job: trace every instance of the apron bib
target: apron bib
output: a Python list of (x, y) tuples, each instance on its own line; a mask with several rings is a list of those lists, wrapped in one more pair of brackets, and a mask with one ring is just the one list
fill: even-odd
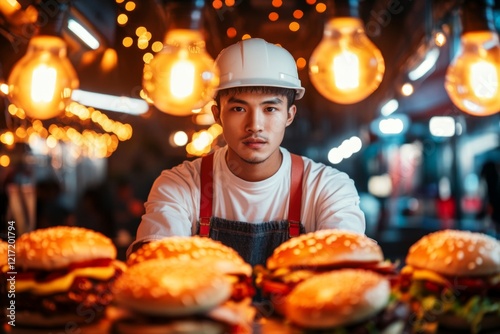
[(291, 154), (292, 159), (291, 180), (288, 220), (253, 223), (234, 221), (212, 216), (213, 192), (213, 153), (202, 158), (201, 173), (200, 220), (198, 224), (198, 235), (214, 239), (236, 250), (252, 267), (258, 264), (265, 265), (266, 260), (279, 245), (289, 239), (305, 232), (305, 228), (300, 222), (302, 191), (303, 161), (299, 155)]

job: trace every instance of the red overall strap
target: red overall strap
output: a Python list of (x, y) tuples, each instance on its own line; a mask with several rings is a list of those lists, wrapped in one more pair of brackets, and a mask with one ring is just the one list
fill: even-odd
[(199, 235), (201, 236), (208, 237), (210, 232), (210, 219), (212, 216), (213, 183), (213, 153), (208, 155), (207, 155), (202, 158), (200, 174), (200, 230)]
[(304, 163), (302, 157), (298, 155), (291, 154), (292, 163), (291, 172), (291, 182), (290, 189), (289, 210), (288, 216), (289, 226), (289, 234), (290, 238), (298, 236), (300, 233), (300, 219), (301, 213), (302, 191), (302, 181), (303, 177)]

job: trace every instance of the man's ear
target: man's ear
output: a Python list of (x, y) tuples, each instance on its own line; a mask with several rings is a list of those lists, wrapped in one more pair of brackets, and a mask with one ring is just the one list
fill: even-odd
[(211, 107), (211, 109), (214, 119), (217, 124), (221, 125), (220, 118), (220, 110), (217, 104), (214, 103)]
[(296, 105), (293, 105), (288, 109), (287, 116), (286, 126), (289, 126), (293, 121), (296, 114)]

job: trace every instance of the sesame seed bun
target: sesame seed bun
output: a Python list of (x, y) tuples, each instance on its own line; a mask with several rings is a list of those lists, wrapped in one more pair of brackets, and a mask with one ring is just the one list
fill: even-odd
[(196, 236), (185, 237), (181, 236), (172, 236), (148, 243), (144, 245), (134, 253), (130, 255), (127, 261), (127, 266), (133, 266), (139, 263), (151, 260), (158, 259), (180, 258), (186, 260), (205, 260), (211, 262), (221, 272), (227, 274), (242, 274), (249, 277), (252, 273), (252, 269), (234, 249), (227, 246), (218, 241), (208, 238)]
[(214, 268), (209, 266), (200, 266), (197, 262), (175, 259), (155, 259), (136, 264), (128, 269), (115, 283), (113, 290), (115, 295), (116, 303), (120, 306), (130, 310), (144, 314), (151, 315), (176, 317), (208, 312), (231, 297), (232, 286), (225, 276)]
[(356, 269), (342, 269), (318, 275), (302, 282), (288, 295), (285, 301), (285, 317), (295, 324), (305, 328), (317, 329), (344, 326), (365, 320), (373, 316), (385, 308), (388, 303), (390, 294), (390, 282), (381, 275), (368, 270)]
[(100, 233), (80, 227), (57, 226), (38, 230), (23, 234), (16, 240), (16, 265), (28, 269), (35, 269), (52, 270), (66, 267), (73, 263), (103, 258), (116, 259), (116, 249), (111, 239)]
[(330, 229), (312, 232), (290, 239), (276, 248), (273, 253), (268, 259), (266, 265), (269, 270), (274, 270), (278, 268), (295, 267), (303, 267), (322, 266), (339, 265), (347, 263), (376, 263), (384, 261), (383, 253), (380, 247), (376, 242), (365, 235), (338, 229)]
[(442, 230), (428, 234), (423, 237), (410, 247), (406, 260), (407, 264), (420, 269), (425, 269), (434, 271), (442, 275), (451, 276), (480, 276), (500, 273), (500, 243), (492, 237), (481, 233), (475, 232), (456, 230)]

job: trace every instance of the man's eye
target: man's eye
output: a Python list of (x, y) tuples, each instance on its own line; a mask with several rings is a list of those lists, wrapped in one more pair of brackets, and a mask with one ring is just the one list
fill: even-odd
[(265, 109), (269, 112), (274, 112), (278, 110), (277, 108), (273, 107), (268, 107)]
[(234, 107), (231, 109), (237, 112), (242, 112), (246, 110), (242, 107)]

